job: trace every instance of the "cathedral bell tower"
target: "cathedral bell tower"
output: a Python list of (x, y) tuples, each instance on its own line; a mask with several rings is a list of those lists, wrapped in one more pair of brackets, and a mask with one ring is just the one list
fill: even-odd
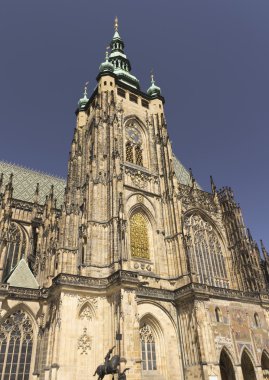
[(181, 222), (175, 193), (177, 186), (174, 170), (174, 159), (168, 135), (164, 114), (164, 100), (152, 74), (151, 85), (146, 93), (140, 90), (139, 80), (131, 72), (131, 64), (124, 51), (125, 46), (118, 30), (118, 22), (116, 18), (114, 35), (104, 61), (100, 66), (96, 88), (88, 99), (86, 86), (84, 96), (79, 102), (77, 112), (77, 123), (71, 147), (68, 171), (68, 179), (63, 214), (61, 239), (64, 249), (63, 272), (89, 276), (107, 276), (120, 269), (151, 273), (172, 277), (176, 277), (186, 274), (187, 266), (184, 258), (180, 255), (181, 243), (179, 239)]

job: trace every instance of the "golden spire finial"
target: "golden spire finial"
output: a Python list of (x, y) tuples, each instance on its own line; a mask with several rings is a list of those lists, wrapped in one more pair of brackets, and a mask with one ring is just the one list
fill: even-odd
[(115, 32), (118, 32), (118, 17), (117, 16), (115, 17), (114, 26)]

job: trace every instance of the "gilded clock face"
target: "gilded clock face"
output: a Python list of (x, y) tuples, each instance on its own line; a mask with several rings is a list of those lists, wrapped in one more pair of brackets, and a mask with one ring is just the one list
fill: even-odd
[(141, 135), (140, 133), (135, 126), (131, 125), (130, 125), (126, 130), (127, 139), (133, 143), (134, 144), (139, 144), (139, 146), (142, 142)]

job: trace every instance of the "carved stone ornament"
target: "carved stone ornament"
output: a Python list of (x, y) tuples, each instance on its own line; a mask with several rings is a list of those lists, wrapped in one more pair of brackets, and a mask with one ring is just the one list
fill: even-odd
[(92, 346), (92, 337), (88, 336), (87, 332), (87, 328), (85, 328), (83, 329), (83, 333), (80, 337), (78, 341), (78, 349), (81, 355), (87, 355), (89, 350), (91, 350)]
[(233, 343), (231, 337), (227, 337), (218, 335), (215, 339), (215, 340), (216, 349), (219, 353), (224, 345), (225, 346), (229, 349), (230, 352), (234, 353), (234, 348)]
[(184, 211), (188, 210), (188, 209), (193, 207), (197, 207), (197, 206), (208, 211), (215, 212), (217, 212), (217, 207), (214, 201), (214, 198), (212, 194), (208, 193), (196, 188), (193, 189), (189, 186), (181, 184), (179, 190), (178, 194), (178, 198), (181, 199), (183, 210)]

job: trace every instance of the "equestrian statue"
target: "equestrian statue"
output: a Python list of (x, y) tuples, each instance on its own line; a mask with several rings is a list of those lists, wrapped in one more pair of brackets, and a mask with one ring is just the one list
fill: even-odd
[(93, 376), (98, 375), (98, 379), (96, 380), (102, 380), (106, 376), (104, 375), (112, 374), (114, 380), (114, 374), (118, 374), (118, 379), (121, 380), (127, 380), (125, 372), (130, 368), (123, 369), (125, 370), (121, 374), (119, 369), (120, 365), (120, 357), (119, 355), (115, 355), (110, 359), (112, 353), (115, 347), (114, 345), (108, 352), (105, 357), (104, 360), (105, 360), (104, 364), (98, 366)]

